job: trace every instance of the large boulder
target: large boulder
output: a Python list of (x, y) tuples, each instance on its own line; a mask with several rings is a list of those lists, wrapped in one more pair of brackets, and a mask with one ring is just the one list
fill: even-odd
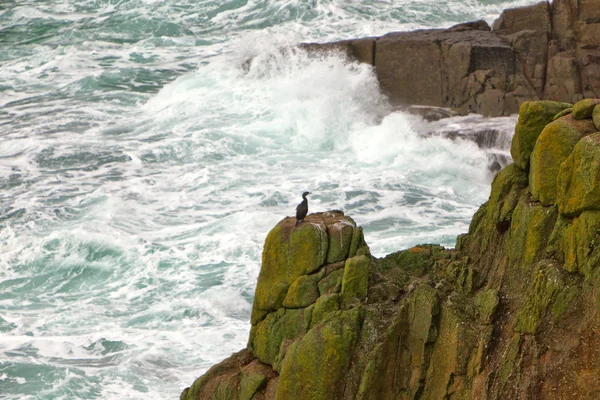
[(552, 122), (543, 129), (537, 140), (531, 156), (531, 164), (529, 176), (530, 187), (533, 197), (545, 205), (552, 205), (556, 204), (558, 191), (557, 178), (561, 163), (566, 160), (579, 140), (584, 137), (596, 131), (594, 124), (590, 119), (582, 120), (576, 120), (570, 114)]
[(514, 74), (514, 54), (509, 43), (491, 32), (477, 29), (450, 30), (429, 30), (393, 33), (381, 37), (376, 43), (376, 72), (382, 88), (395, 103), (402, 104), (417, 104), (460, 108), (466, 111), (478, 111), (487, 103), (495, 105), (488, 108), (490, 115), (502, 115), (504, 111), (504, 95), (509, 77)]
[(600, 132), (583, 138), (575, 146), (573, 151), (561, 165), (558, 176), (558, 199), (557, 203), (559, 212), (566, 216), (575, 216), (586, 210), (600, 210)]
[(529, 160), (534, 147), (539, 135), (547, 124), (551, 123), (556, 114), (570, 107), (570, 104), (550, 101), (532, 101), (523, 103), (520, 107), (518, 122), (515, 128), (515, 132), (511, 144), (511, 155), (515, 164), (526, 170), (529, 168)]
[(600, 99), (586, 99), (578, 102), (573, 105), (572, 114), (575, 119), (582, 119), (591, 118), (593, 113), (595, 106), (600, 103)]

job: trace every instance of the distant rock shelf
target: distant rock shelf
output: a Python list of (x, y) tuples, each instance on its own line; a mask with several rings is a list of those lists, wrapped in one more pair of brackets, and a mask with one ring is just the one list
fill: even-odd
[(542, 2), (531, 6), (505, 10), (491, 28), (484, 20), (457, 25), (448, 29), (433, 29), (390, 33), (380, 37), (373, 37), (327, 43), (307, 43), (300, 46), (315, 55), (333, 52), (342, 54), (352, 60), (373, 65), (382, 89), (394, 104), (402, 106), (419, 105), (451, 108), (460, 113), (477, 113), (487, 116), (499, 116), (517, 113), (523, 101), (544, 99), (574, 103), (582, 99), (600, 96), (600, 0), (554, 0), (554, 3)]
[(468, 233), (458, 236), (456, 249), (446, 249), (438, 245), (421, 245), (380, 258), (372, 257), (360, 227), (341, 211), (311, 214), (296, 228), (294, 218), (285, 218), (270, 231), (265, 242), (253, 306), (248, 347), (215, 366), (182, 392), (181, 400), (306, 400), (479, 399), (595, 399), (600, 391), (600, 159), (600, 99), (586, 99), (573, 104), (549, 101), (523, 102), (511, 147), (514, 163), (501, 170), (493, 180), (490, 197), (473, 216)]

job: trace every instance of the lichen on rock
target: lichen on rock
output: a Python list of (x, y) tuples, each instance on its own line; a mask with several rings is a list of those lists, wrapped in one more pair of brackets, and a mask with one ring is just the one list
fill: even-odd
[(571, 104), (551, 101), (529, 101), (521, 103), (518, 122), (515, 128), (515, 132), (511, 144), (511, 153), (514, 163), (522, 169), (528, 169), (530, 157), (538, 137), (546, 125), (551, 122), (556, 115), (571, 107)]

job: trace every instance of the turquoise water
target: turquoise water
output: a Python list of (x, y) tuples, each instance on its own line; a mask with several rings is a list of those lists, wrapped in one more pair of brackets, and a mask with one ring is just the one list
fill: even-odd
[[(491, 22), (503, 8), (534, 1), (281, 1), (97, 0), (25, 1), (1, 1), (0, 12), (0, 399), (177, 399), (179, 392), (210, 366), (246, 345), (253, 292), (264, 239), (269, 229), (287, 215), (292, 215), (303, 191), (311, 190), (310, 210), (342, 209), (364, 227), (373, 252), (378, 256), (422, 242), (437, 242), (453, 247), (456, 235), (467, 230), (468, 220), (489, 192), (488, 154), (472, 143), (421, 135), (433, 128), (419, 118), (393, 111), (379, 91), (372, 69), (348, 63), (334, 56), (316, 59), (288, 46), (303, 41), (324, 41), (426, 27), (446, 27), (458, 22), (483, 18)], [(491, 122), (457, 118), (447, 123), (457, 130)], [(515, 119), (494, 119), (494, 124), (510, 131)], [(250, 56), (255, 58), (248, 72), (240, 67)]]

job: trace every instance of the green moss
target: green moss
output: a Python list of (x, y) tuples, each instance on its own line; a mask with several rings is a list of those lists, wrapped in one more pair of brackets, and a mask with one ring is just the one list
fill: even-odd
[(446, 266), (446, 273), (449, 279), (455, 284), (456, 290), (466, 294), (470, 293), (474, 287), (474, 270), (461, 261), (453, 261)]
[(361, 325), (361, 315), (359, 309), (354, 309), (340, 312), (326, 323), (315, 326), (305, 335), (291, 345), (284, 360), (279, 378), (276, 399), (296, 399), (327, 400), (341, 398), (343, 387), (339, 384), (347, 373)]
[(577, 142), (585, 136), (595, 132), (595, 128), (591, 120), (575, 120), (570, 116), (566, 116), (555, 121), (547, 125), (539, 136), (531, 156), (530, 166), (529, 183), (532, 195), (544, 205), (553, 205), (557, 200), (558, 187), (557, 178), (561, 164), (571, 153)]
[(262, 321), (255, 326), (251, 331), (249, 343), (249, 347), (253, 354), (262, 362), (266, 364), (273, 365), (276, 360), (279, 353), (281, 344), (284, 339), (295, 339), (306, 332), (305, 314), (303, 309), (291, 310), (281, 309), (276, 312), (271, 313)]
[(304, 309), (304, 313), (305, 331), (309, 330), (312, 323), (313, 316), (313, 312), (315, 307), (315, 304), (311, 304), (311, 305), (307, 307)]
[(341, 289), (342, 279), (344, 271), (343, 268), (332, 272), (324, 278), (318, 283), (318, 287), (320, 295), (332, 293), (338, 293)]
[(488, 202), (484, 202), (475, 213), (472, 218), (469, 227), (469, 232), (468, 230), (469, 236), (481, 230), (483, 226), (482, 223), (487, 213), (488, 207)]
[(363, 372), (358, 392), (358, 398), (364, 398), (372, 388), (372, 383), (375, 376), (377, 372), (376, 366), (374, 360), (369, 360)]
[(481, 226), (481, 233), (478, 235), (489, 236), (495, 230), (501, 233), (505, 232), (509, 229), (512, 222), (512, 213), (518, 202), (522, 189), (526, 188), (528, 183), (526, 172), (515, 164), (511, 164), (499, 172), (493, 179), (490, 197), (485, 208), (485, 215), (482, 219)]
[(569, 307), (579, 292), (578, 286), (574, 285), (572, 286), (568, 286), (562, 289), (557, 295), (552, 305), (551, 310), (555, 320), (559, 319)]
[(355, 227), (350, 223), (346, 221), (341, 221), (328, 226), (328, 232), (329, 244), (326, 262), (329, 263), (333, 263), (345, 260), (348, 256), (351, 247), (353, 234)]
[(350, 248), (349, 251), (348, 258), (354, 257), (355, 256), (357, 251), (360, 244), (364, 242), (364, 236), (362, 227), (358, 227), (353, 230), (353, 231)]
[(578, 102), (573, 105), (573, 111), (572, 113), (574, 118), (579, 120), (588, 118), (592, 117), (593, 111), (596, 105), (600, 103), (600, 99), (585, 99)]
[(529, 289), (527, 297), (517, 316), (516, 324), (514, 329), (516, 332), (534, 334), (538, 328), (549, 306), (553, 301), (563, 286), (563, 281), (558, 271), (555, 267), (547, 265), (541, 265), (535, 270), (534, 280)]
[(592, 117), (593, 122), (596, 128), (596, 129), (600, 130), (600, 105), (596, 105), (593, 110)]
[(543, 255), (543, 251), (547, 244), (548, 239), (555, 225), (557, 215), (555, 207), (544, 207), (536, 203), (530, 204), (524, 195), (514, 211), (511, 224), (507, 255), (510, 265), (522, 270), (527, 270), (531, 268), (536, 260), (540, 259)]
[(410, 249), (405, 250), (387, 255), (382, 261), (381, 264), (384, 270), (395, 268), (399, 268), (414, 276), (421, 276), (433, 265), (433, 261), (430, 248), (426, 246), (416, 246)]
[(474, 298), (474, 302), (479, 311), (480, 318), (483, 323), (488, 324), (492, 322), (494, 315), (499, 303), (498, 291), (494, 289), (489, 289), (479, 292)]
[(502, 358), (500, 367), (499, 372), (501, 387), (504, 388), (508, 382), (511, 375), (514, 369), (517, 364), (517, 359), (519, 356), (521, 344), (521, 336), (518, 334), (514, 334)]
[(540, 134), (546, 125), (551, 122), (555, 115), (565, 109), (571, 107), (571, 104), (548, 101), (531, 101), (522, 103), (520, 107), (519, 118), (515, 130), (511, 145), (511, 154), (515, 164), (524, 169), (528, 169), (530, 157), (537, 139)]
[(341, 292), (342, 300), (345, 305), (350, 304), (354, 298), (360, 300), (366, 298), (368, 290), (369, 270), (370, 259), (365, 256), (356, 256), (347, 260), (344, 269)]
[(599, 231), (600, 227), (600, 211), (585, 211), (579, 216), (573, 219), (571, 223), (566, 225), (560, 233), (558, 240), (562, 258), (564, 262), (564, 268), (570, 272), (579, 272), (588, 277), (596, 266), (596, 260), (591, 255), (600, 239)]
[(283, 302), (283, 306), (287, 308), (304, 308), (314, 303), (319, 295), (317, 284), (317, 275), (303, 275), (294, 281), (289, 288), (286, 296)]
[[(267, 378), (264, 374), (256, 372), (242, 372), (239, 394), (238, 400), (251, 400), (257, 392), (266, 386), (267, 382)], [(230, 400), (235, 400), (231, 398)]]
[(309, 274), (316, 270), (324, 263), (328, 245), (325, 226), (311, 223), (300, 224), (297, 228), (284, 220), (271, 230), (266, 239), (262, 257), (262, 264), (257, 284), (254, 301), (254, 308), (265, 311), (275, 310), (281, 306), (291, 283), (301, 276)]
[(600, 133), (582, 138), (575, 146), (573, 151), (561, 165), (559, 171), (557, 185), (558, 183), (558, 199), (557, 204), (560, 213), (567, 216), (578, 216), (582, 211), (589, 210), (600, 210)]
[(473, 353), (477, 348), (479, 326), (475, 324), (468, 312), (468, 302), (464, 296), (457, 294), (441, 305), (439, 320), (439, 335), (434, 346), (426, 376), (427, 381), (421, 398), (432, 399), (442, 399), (452, 397), (462, 398), (468, 390), (463, 387), (464, 393), (452, 393), (460, 389), (453, 385), (454, 378), (468, 373), (468, 367)]
[(210, 397), (210, 400), (229, 400), (236, 399), (238, 395), (237, 386), (232, 381), (226, 380), (221, 380), (217, 382), (217, 383), (215, 388)]
[(553, 121), (558, 119), (564, 116), (571, 114), (573, 110), (571, 106), (570, 108), (565, 109), (562, 111), (558, 113), (553, 117)]
[(408, 331), (408, 336), (405, 345), (411, 356), (410, 366), (415, 370), (414, 374), (418, 373), (423, 380), (426, 373), (426, 363), (423, 362), (427, 359), (428, 344), (435, 342), (438, 334), (435, 323), (440, 312), (439, 298), (435, 289), (428, 285), (419, 285), (412, 296), (407, 303), (410, 323)]
[(314, 306), (313, 314), (312, 315), (311, 326), (314, 326), (326, 319), (327, 315), (340, 310), (340, 298), (339, 294), (325, 294), (318, 299)]

